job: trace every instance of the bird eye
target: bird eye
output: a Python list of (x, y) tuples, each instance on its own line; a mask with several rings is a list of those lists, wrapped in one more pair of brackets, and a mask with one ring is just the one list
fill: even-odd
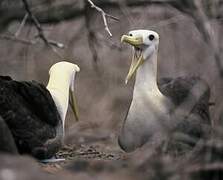
[(129, 36), (133, 36), (131, 32), (129, 35)]
[(149, 41), (150, 39), (152, 41), (155, 37), (153, 36), (155, 35), (149, 35), (148, 39), (149, 37)]

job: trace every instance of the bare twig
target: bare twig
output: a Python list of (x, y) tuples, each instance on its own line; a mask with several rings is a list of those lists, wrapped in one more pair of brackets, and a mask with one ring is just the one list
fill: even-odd
[[(15, 36), (3, 34), (1, 36), (0, 34), (0, 39), (10, 40), (16, 42), (28, 45), (33, 45), (37, 44), (37, 41), (33, 40), (26, 39), (17, 37), (18, 36)], [(51, 40), (48, 40), (49, 44), (50, 44), (59, 48), (63, 48), (65, 47), (64, 44)]]
[[(7, 34), (0, 35), (0, 37), (1, 39), (10, 40), (24, 44), (29, 45), (33, 45), (37, 43), (37, 41), (35, 40), (31, 40), (22, 38), (18, 38), (19, 34), (20, 36), (21, 31), (25, 24), (29, 16), (30, 16), (34, 23), (36, 28), (37, 28), (39, 33), (38, 36), (39, 37), (44, 40), (45, 43), (46, 41), (49, 46), (51, 45), (54, 46), (58, 48), (64, 48), (64, 45), (61, 43), (57, 42), (53, 40), (48, 40), (45, 36), (39, 22), (38, 21), (35, 17), (31, 12), (27, 2), (25, 1), (23, 1), (26, 8), (27, 13), (25, 15), (18, 29), (15, 33), (14, 35), (5, 35)], [(55, 51), (54, 49), (53, 51)]]
[(89, 9), (90, 8), (87, 3), (86, 1), (85, 6), (85, 24), (87, 31), (87, 33), (88, 45), (92, 55), (93, 61), (93, 65), (97, 72), (98, 67), (97, 69), (97, 62), (99, 58), (98, 55), (97, 50), (95, 46), (97, 44), (98, 44), (95, 32), (92, 28), (91, 25), (91, 15)]
[(36, 18), (32, 13), (29, 6), (27, 1), (26, 0), (22, 0), (25, 8), (28, 14), (35, 26), (38, 31), (40, 39), (41, 38), (48, 46), (49, 44), (47, 38), (45, 36), (40, 24)]
[(48, 43), (51, 45), (55, 46), (55, 47), (63, 49), (65, 46), (64, 44), (53, 40), (48, 40)]
[(114, 20), (118, 21), (119, 19), (115, 17), (104, 12), (104, 10), (103, 10), (99, 7), (94, 4), (91, 0), (87, 0), (90, 4), (92, 8), (94, 8), (99, 12), (101, 13), (103, 20), (105, 28), (105, 29), (111, 37), (112, 35), (112, 34), (108, 26), (107, 20), (106, 17), (110, 18)]
[(27, 11), (28, 14), (31, 19), (31, 20), (34, 24), (38, 32), (38, 36), (42, 39), (47, 46), (51, 48), (53, 52), (55, 52), (61, 59), (62, 57), (54, 47), (54, 46), (51, 45), (56, 45), (56, 47), (63, 48), (64, 46), (64, 45), (60, 43), (56, 43), (55, 41), (51, 42), (53, 41), (49, 42), (49, 41), (46, 37), (42, 28), (41, 25), (37, 19), (31, 11), (31, 10), (27, 1), (28, 0), (22, 0), (26, 11)]
[(32, 45), (36, 44), (36, 42), (31, 40), (24, 39), (16, 37), (17, 36), (4, 35), (0, 35), (0, 39), (10, 40), (24, 44), (28, 45)]
[(14, 36), (17, 37), (18, 37), (21, 31), (25, 24), (28, 17), (28, 13), (26, 13), (19, 27)]

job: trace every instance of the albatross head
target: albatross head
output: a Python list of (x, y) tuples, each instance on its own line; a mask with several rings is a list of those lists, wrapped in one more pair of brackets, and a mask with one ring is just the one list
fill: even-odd
[(80, 68), (75, 64), (68, 62), (64, 61), (56, 63), (57, 64), (52, 65), (49, 71), (50, 78), (47, 87), (55, 103), (59, 113), (63, 122), (63, 128), (66, 114), (68, 107), (69, 102), (74, 113), (76, 120), (78, 120), (78, 113), (76, 99), (74, 94), (74, 90), (75, 74), (80, 71)]
[(123, 35), (121, 38), (121, 42), (124, 42), (129, 44), (133, 46), (133, 54), (132, 61), (128, 74), (126, 78), (126, 84), (127, 84), (130, 78), (135, 74), (137, 70), (145, 61), (150, 59), (151, 56), (155, 53), (157, 53), (158, 49), (159, 41), (159, 37), (158, 33), (155, 32), (150, 30), (133, 30), (128, 33), (128, 35)]

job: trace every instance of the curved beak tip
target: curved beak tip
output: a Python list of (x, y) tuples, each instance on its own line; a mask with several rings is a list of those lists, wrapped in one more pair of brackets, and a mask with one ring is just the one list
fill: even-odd
[(76, 72), (79, 72), (80, 70), (80, 68), (77, 64), (75, 67)]

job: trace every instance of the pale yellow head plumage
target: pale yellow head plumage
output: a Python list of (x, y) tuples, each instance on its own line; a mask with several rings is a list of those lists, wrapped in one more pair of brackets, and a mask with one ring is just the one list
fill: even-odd
[(75, 64), (69, 62), (63, 61), (62, 61), (55, 64), (50, 68), (49, 72), (50, 78), (48, 83), (47, 88), (51, 94), (52, 98), (53, 98), (58, 110), (62, 120), (63, 120), (63, 125), (64, 123), (66, 114), (68, 106), (69, 102), (74, 113), (76, 120), (80, 119), (79, 118), (79, 115), (77, 107), (76, 99), (74, 95), (74, 85), (76, 72), (80, 72), (80, 68)]

